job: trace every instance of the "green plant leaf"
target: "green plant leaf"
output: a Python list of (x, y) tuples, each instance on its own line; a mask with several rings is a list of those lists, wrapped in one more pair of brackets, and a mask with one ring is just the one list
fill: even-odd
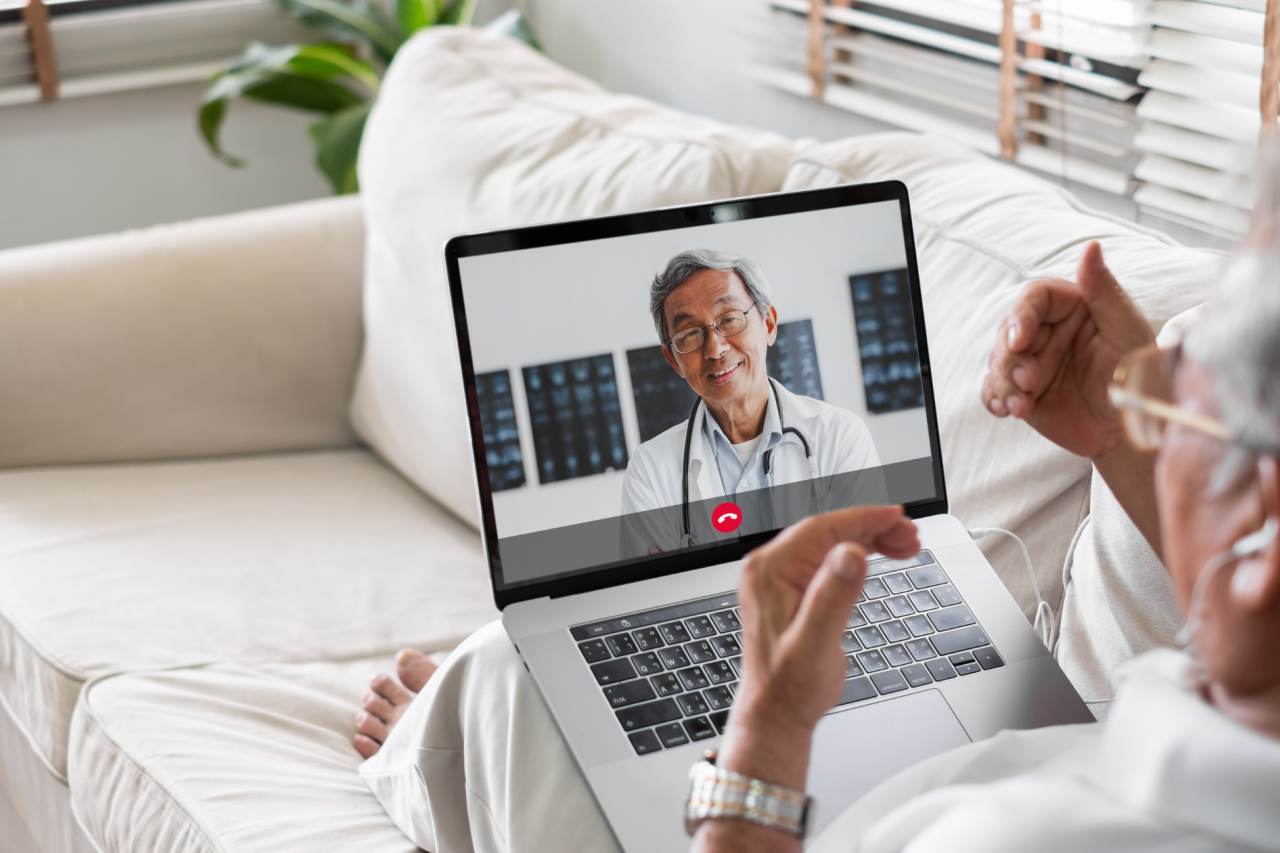
[(376, 93), (377, 76), (367, 64), (354, 60), (339, 48), (323, 45), (273, 47), (255, 43), (248, 46), (236, 63), (216, 76), (204, 94), (198, 117), (200, 131), (215, 157), (230, 166), (241, 167), (245, 162), (226, 153), (220, 144), (220, 130), (230, 98), (243, 97), (311, 112), (334, 114), (366, 103), (368, 98), (336, 81), (349, 77), (371, 87), (371, 94)]
[(439, 15), (438, 23), (447, 25), (466, 26), (470, 25), (474, 15), (476, 0), (448, 0)]
[(348, 3), (341, 0), (275, 0), (283, 10), (306, 25), (327, 35), (334, 40), (346, 43), (366, 44), (381, 61), (388, 64), (405, 40), (405, 35), (399, 24), (393, 20), (372, 0), (352, 0)]
[(396, 17), (406, 37), (410, 36), (418, 30), (435, 24), (438, 16), (438, 12), (435, 0), (396, 0)]
[(300, 76), (290, 70), (263, 74), (260, 79), (239, 93), (243, 97), (306, 111), (331, 114), (366, 102), (365, 97), (336, 82)]
[(371, 104), (362, 104), (334, 114), (329, 117), (310, 126), (310, 131), (315, 147), (317, 168), (329, 179), (335, 194), (346, 194), (358, 192), (357, 161), (364, 128), (371, 108)]
[(512, 9), (504, 13), (484, 27), (485, 31), (513, 38), (540, 52), (545, 52), (533, 30), (519, 10)]
[(301, 76), (325, 80), (344, 75), (360, 82), (371, 95), (376, 95), (380, 87), (380, 79), (378, 73), (369, 63), (351, 56), (348, 49), (340, 45), (320, 44), (302, 45), (289, 63)]
[(246, 165), (245, 161), (228, 154), (221, 148), (220, 139), (220, 128), (225, 115), (227, 100), (223, 98), (204, 102), (198, 113), (198, 122), (201, 133), (214, 156), (220, 161), (233, 168), (241, 168)]

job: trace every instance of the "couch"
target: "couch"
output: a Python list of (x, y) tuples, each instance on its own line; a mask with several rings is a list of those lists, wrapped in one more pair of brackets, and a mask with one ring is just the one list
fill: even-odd
[[(969, 525), (1010, 527), (1027, 541), (1042, 589), (1053, 608), (1109, 617), (1101, 645), (1076, 640), (1066, 668), (1101, 714), (1109, 698), (1105, 674), (1120, 660), (1168, 638), (1163, 570), (1122, 517), (1109, 516), (1105, 541), (1076, 534), (1102, 496), (1086, 461), (1071, 458), (1019, 424), (991, 419), (976, 401), (994, 326), (1028, 278), (1070, 275), (1084, 242), (1099, 238), (1113, 267), (1156, 328), (1207, 298), (1220, 258), (1085, 208), (1062, 189), (934, 138), (895, 133), (822, 144), (718, 123), (604, 91), (511, 40), (445, 27), (415, 36), (391, 67), (361, 150), (362, 195), (0, 253), (0, 831), (40, 852), (412, 850), (357, 778), (351, 716), (370, 676), (404, 645), (442, 654), (495, 615), (480, 547), (461, 393), (439, 250), (449, 233), (850, 181), (904, 179), (911, 192), (952, 513)], [(1035, 608), (1016, 545), (984, 540), (992, 564), (1028, 614)], [(1115, 577), (1136, 577), (1155, 603), (1126, 593)], [(1062, 571), (1069, 556), (1084, 593), (1073, 597)]]

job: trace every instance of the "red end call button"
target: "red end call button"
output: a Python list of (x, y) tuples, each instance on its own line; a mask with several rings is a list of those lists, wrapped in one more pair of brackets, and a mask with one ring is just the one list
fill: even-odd
[(742, 518), (741, 509), (734, 503), (726, 502), (717, 506), (713, 512), (712, 521), (713, 526), (718, 532), (727, 533), (733, 532), (740, 526)]

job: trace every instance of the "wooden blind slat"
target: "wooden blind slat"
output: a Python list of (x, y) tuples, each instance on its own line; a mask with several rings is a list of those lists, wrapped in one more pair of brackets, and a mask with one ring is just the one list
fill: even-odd
[(59, 75), (49, 21), (48, 9), (43, 0), (29, 0), (23, 11), (23, 18), (27, 28), (33, 66), (41, 93), (41, 100), (52, 101), (58, 99), (59, 87)]
[(1016, 0), (1003, 0), (1003, 23), (999, 38), (999, 45), (1001, 52), (999, 94), (999, 117), (996, 130), (1000, 145), (1002, 159), (1013, 160), (1016, 155), (1016, 131), (1017, 39), (1014, 27), (1014, 8)]
[(1267, 0), (1264, 29), (1264, 56), (1262, 72), (1260, 105), (1261, 117), (1261, 140), (1266, 141), (1275, 130), (1280, 103), (1280, 0)]
[(825, 60), (824, 49), (825, 27), (825, 0), (811, 0), (808, 18), (808, 57), (807, 72), (812, 82), (811, 97), (816, 100), (822, 100), (825, 84)]

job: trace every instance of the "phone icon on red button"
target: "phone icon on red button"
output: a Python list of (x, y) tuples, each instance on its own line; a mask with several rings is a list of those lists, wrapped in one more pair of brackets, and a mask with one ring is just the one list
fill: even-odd
[(712, 515), (712, 525), (718, 532), (727, 533), (733, 532), (740, 526), (742, 518), (741, 510), (735, 503), (725, 502), (716, 507)]

